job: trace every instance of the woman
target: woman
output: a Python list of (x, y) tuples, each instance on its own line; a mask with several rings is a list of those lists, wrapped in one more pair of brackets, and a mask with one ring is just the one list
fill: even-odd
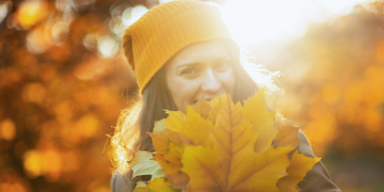
[[(131, 179), (132, 171), (125, 172), (126, 164), (138, 150), (154, 151), (151, 140), (147, 132), (151, 132), (154, 126), (154, 122), (167, 117), (163, 109), (174, 110), (179, 110), (185, 113), (188, 105), (192, 105), (202, 98), (208, 100), (224, 93), (230, 94), (235, 102), (241, 102), (254, 94), (262, 85), (267, 87), (267, 103), (272, 110), (274, 101), (280, 90), (273, 82), (273, 75), (259, 66), (251, 68), (241, 57), (240, 49), (231, 36), (220, 16), (220, 11), (216, 6), (195, 0), (180, 0), (162, 4), (151, 9), (136, 22), (126, 29), (123, 39), (123, 46), (129, 63), (135, 72), (141, 96), (133, 107), (122, 112), (112, 140), (111, 161), (118, 168), (111, 180), (111, 191), (132, 191), (139, 180), (149, 180), (149, 177), (138, 177)], [(331, 182), (328, 173), (320, 161), (308, 172), (304, 182), (299, 183), (299, 187), (304, 191), (339, 191), (337, 187)], [(299, 137), (300, 141), (299, 150), (307, 156), (314, 156), (305, 136), (300, 132)]]

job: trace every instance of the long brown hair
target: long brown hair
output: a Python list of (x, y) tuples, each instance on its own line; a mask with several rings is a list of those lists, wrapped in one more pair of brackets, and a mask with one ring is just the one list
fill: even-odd
[[(167, 117), (164, 109), (171, 110), (177, 110), (167, 85), (164, 70), (163, 68), (157, 72), (144, 90), (142, 96), (139, 101), (134, 104), (131, 108), (122, 111), (118, 121), (114, 136), (112, 136), (111, 141), (110, 159), (114, 166), (124, 172), (129, 171), (127, 163), (139, 150), (146, 151), (153, 151), (152, 141), (147, 132), (153, 132), (154, 122)], [(242, 102), (246, 99), (256, 93), (261, 86), (266, 86), (267, 90), (266, 95), (269, 96), (276, 95), (281, 89), (275, 83), (274, 74), (265, 69), (262, 65), (251, 64), (241, 52), (237, 45), (230, 42), (225, 42), (234, 68), (236, 80), (236, 85), (233, 102)], [(129, 182), (132, 188), (138, 180), (148, 180), (150, 177), (138, 177)], [(128, 172), (129, 178), (132, 173)]]

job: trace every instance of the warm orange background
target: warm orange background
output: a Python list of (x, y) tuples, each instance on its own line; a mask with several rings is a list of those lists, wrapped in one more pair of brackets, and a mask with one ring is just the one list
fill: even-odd
[[(108, 159), (108, 134), (113, 134), (115, 124), (120, 111), (127, 106), (128, 101), (137, 89), (133, 74), (130, 70), (120, 48), (121, 34), (124, 29), (122, 15), (127, 9), (140, 3), (150, 7), (156, 5), (158, 1), (143, 0), (119, 1), (106, 0), (50, 1), (31, 1), (16, 0), (0, 2), (0, 7), (6, 7), (7, 11), (0, 9), (0, 13), (6, 12), (5, 18), (0, 17), (0, 192), (23, 191), (84, 191), (105, 192), (109, 191), (110, 172), (112, 167)], [(286, 92), (285, 97), (278, 103), (286, 116), (302, 125), (302, 129), (309, 138), (316, 155), (321, 156), (337, 185), (344, 191), (384, 191), (384, 97), (384, 24), (383, 1), (377, 1), (367, 6), (355, 6), (353, 13), (337, 18), (332, 22), (312, 24), (305, 35), (285, 45), (271, 57), (263, 56), (263, 46), (256, 46), (248, 48), (256, 57), (255, 62), (264, 64), (272, 71), (281, 71), (284, 75), (279, 79)]]

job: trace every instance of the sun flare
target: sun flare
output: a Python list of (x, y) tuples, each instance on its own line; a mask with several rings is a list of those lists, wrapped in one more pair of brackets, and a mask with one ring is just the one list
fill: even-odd
[(309, 22), (324, 22), (341, 15), (347, 14), (352, 11), (353, 7), (360, 3), (365, 3), (371, 0), (340, 0), (336, 1), (332, 0), (292, 0), (288, 1), (284, 0), (271, 0), (267, 1), (259, 0), (228, 0), (228, 2), (224, 5), (222, 10), (223, 17), (239, 42), (244, 45), (255, 44), (268, 40), (277, 40), (275, 39), (298, 37), (305, 33)]

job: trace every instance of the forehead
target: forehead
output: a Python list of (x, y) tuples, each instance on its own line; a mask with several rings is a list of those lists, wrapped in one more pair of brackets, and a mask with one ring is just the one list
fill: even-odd
[(228, 51), (224, 42), (219, 40), (211, 40), (213, 41), (208, 41), (196, 43), (189, 45), (185, 47), (179, 51), (168, 61), (166, 65), (167, 67), (181, 65), (181, 64), (190, 63), (201, 63), (213, 61), (217, 60), (218, 58), (229, 57), (229, 55)]

